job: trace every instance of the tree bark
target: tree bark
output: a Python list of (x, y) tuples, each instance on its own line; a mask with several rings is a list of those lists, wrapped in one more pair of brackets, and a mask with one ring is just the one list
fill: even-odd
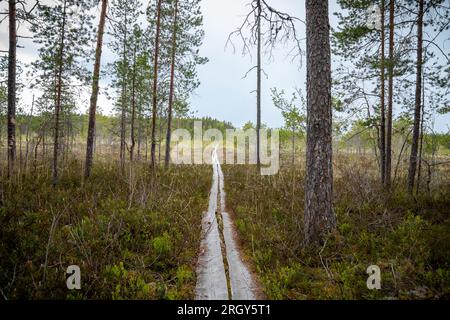
[(140, 112), (138, 112), (138, 133), (137, 150), (137, 159), (140, 160), (141, 160), (141, 154), (142, 136), (142, 117)]
[(134, 161), (135, 136), (134, 124), (135, 122), (135, 116), (136, 100), (135, 96), (136, 76), (136, 44), (135, 44), (133, 52), (133, 61), (132, 82), (132, 104), (131, 121), (130, 136), (131, 140), (130, 149), (130, 161)]
[(177, 49), (176, 42), (177, 25), (178, 11), (178, 0), (175, 0), (175, 6), (172, 39), (172, 49), (171, 66), (170, 83), (170, 87), (168, 109), (168, 119), (166, 136), (165, 157), (165, 167), (167, 168), (169, 164), (170, 158), (170, 150), (171, 134), (172, 116), (172, 112), (174, 92), (174, 76), (176, 53), (176, 47)]
[(393, 80), (394, 74), (393, 70), (394, 66), (394, 16), (395, 12), (394, 7), (394, 0), (390, 0), (389, 33), (389, 48), (388, 83), (388, 108), (387, 112), (386, 147), (386, 157), (385, 180), (385, 186), (390, 189), (391, 181), (391, 176), (392, 154), (392, 126), (393, 104)]
[(155, 38), (154, 59), (154, 64), (153, 85), (152, 117), (151, 140), (151, 168), (154, 169), (155, 165), (156, 138), (155, 136), (156, 132), (157, 103), (158, 68), (159, 46), (160, 29), (161, 9), (161, 0), (158, 0), (157, 7), (157, 11), (156, 34)]
[(163, 115), (161, 114), (159, 118), (160, 118), (160, 120), (158, 124), (159, 133), (158, 134), (158, 164), (162, 163), (161, 162), (161, 145), (162, 141), (163, 127)]
[(105, 22), (108, 0), (102, 0), (102, 6), (101, 10), (97, 36), (97, 43), (96, 48), (94, 68), (93, 75), (92, 92), (90, 100), (88, 131), (86, 152), (85, 169), (85, 176), (86, 178), (90, 176), (93, 159), (93, 155), (95, 135), (96, 113), (97, 102), (99, 89), (99, 83), (100, 71), (102, 48), (104, 30)]
[[(127, 87), (126, 82), (126, 74), (128, 70), (127, 65), (127, 60), (126, 55), (127, 51), (126, 48), (127, 34), (126, 30), (124, 34), (123, 53), (123, 67), (122, 100), (121, 112), (120, 133), (120, 166), (122, 171), (124, 170), (125, 162), (125, 142), (126, 130), (125, 126), (126, 116), (126, 91)], [(126, 28), (127, 20), (127, 16), (125, 12), (125, 30)]]
[(64, 1), (63, 6), (63, 13), (61, 31), (61, 38), (58, 57), (59, 61), (58, 62), (57, 85), (56, 99), (55, 112), (55, 120), (54, 139), (53, 160), (52, 183), (55, 188), (57, 182), (58, 176), (58, 163), (59, 141), (59, 125), (61, 106), (62, 84), (63, 61), (64, 47), (65, 34), (66, 20), (66, 1)]
[(419, 8), (417, 24), (417, 49), (416, 72), (415, 104), (414, 115), (413, 135), (412, 140), (410, 159), (408, 173), (408, 179), (407, 184), (408, 192), (412, 194), (414, 186), (417, 164), (417, 158), (419, 142), (421, 111), (422, 78), (422, 72), (423, 32), (423, 24), (424, 4), (424, 0), (419, 0)]
[(8, 155), (8, 177), (12, 176), (14, 170), (16, 154), (16, 142), (15, 138), (16, 126), (16, 47), (17, 43), (16, 24), (16, 0), (9, 0), (9, 45), (8, 68), (8, 100), (7, 133)]
[[(422, 160), (423, 154), (423, 147), (424, 127), (425, 105), (425, 72), (423, 69), (422, 76), (422, 104), (421, 109), (422, 107), (421, 116), (420, 135), (419, 156), (418, 163), (417, 184), (416, 191), (416, 195), (418, 194), (420, 190), (421, 176)], [(424, 56), (426, 57), (426, 50), (425, 48)]]
[(332, 164), (332, 125), (331, 102), (331, 66), (329, 34), (330, 30), (328, 14), (328, 1), (306, 0), (306, 29), (307, 59), (307, 143), (306, 162), (307, 166), (305, 196), (305, 240), (307, 244), (320, 242), (325, 234), (336, 227), (336, 218), (332, 206), (332, 185), (333, 181)]
[(386, 153), (386, 130), (385, 107), (385, 0), (381, 0), (381, 43), (380, 66), (381, 70), (380, 79), (381, 92), (380, 97), (380, 141), (379, 145), (380, 155), (380, 167), (381, 183), (384, 184), (385, 183)]

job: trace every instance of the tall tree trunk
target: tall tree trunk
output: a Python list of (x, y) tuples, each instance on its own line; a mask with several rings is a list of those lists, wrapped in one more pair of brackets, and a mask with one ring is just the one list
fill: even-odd
[(148, 159), (148, 144), (149, 130), (149, 126), (146, 126), (145, 129), (145, 161), (149, 160)]
[(70, 144), (71, 127), (72, 125), (70, 117), (64, 116), (65, 130), (63, 137), (63, 143), (64, 141), (63, 150), (63, 166), (65, 165), (68, 159), (68, 157), (70, 149), (69, 150), (70, 147), (69, 142)]
[(389, 77), (388, 84), (388, 106), (387, 115), (386, 150), (386, 157), (385, 180), (385, 186), (389, 188), (391, 184), (391, 176), (392, 154), (392, 134), (393, 100), (393, 83), (394, 71), (393, 73), (394, 65), (394, 4), (394, 0), (390, 0), (390, 4), (389, 27), (389, 54), (388, 77)]
[(258, 12), (257, 19), (257, 93), (256, 91), (257, 99), (257, 119), (256, 123), (257, 145), (257, 167), (258, 173), (260, 170), (260, 139), (261, 117), (261, 4), (260, 0), (257, 0), (257, 8)]
[(171, 65), (170, 84), (170, 88), (168, 108), (168, 119), (166, 136), (165, 157), (165, 167), (167, 168), (169, 164), (170, 158), (170, 148), (171, 136), (172, 116), (172, 112), (174, 93), (174, 73), (175, 69), (176, 49), (177, 20), (178, 16), (178, 0), (175, 0), (175, 6), (173, 26), (172, 37), (172, 50)]
[(55, 187), (57, 182), (58, 176), (58, 163), (59, 141), (59, 127), (61, 106), (62, 84), (63, 61), (64, 47), (65, 34), (66, 20), (66, 1), (64, 0), (63, 7), (63, 13), (61, 31), (61, 38), (58, 57), (59, 61), (58, 62), (57, 87), (56, 97), (55, 114), (54, 144), (53, 155), (53, 160), (52, 183)]
[[(416, 191), (416, 195), (418, 194), (420, 190), (421, 176), (422, 160), (423, 154), (423, 147), (424, 127), (425, 105), (425, 70), (423, 70), (422, 75), (422, 104), (421, 109), (422, 107), (421, 116), (420, 135), (419, 156), (418, 163), (417, 184)], [(425, 48), (424, 56), (426, 59), (426, 50)], [(422, 64), (422, 67), (424, 67), (424, 64)]]
[(125, 160), (125, 138), (126, 130), (125, 126), (126, 116), (125, 112), (126, 104), (126, 97), (125, 90), (126, 84), (123, 84), (122, 99), (121, 113), (120, 128), (120, 155), (119, 153), (120, 160), (120, 164), (121, 170), (124, 170)]
[(142, 136), (142, 117), (139, 111), (138, 114), (138, 133), (137, 150), (137, 159), (140, 160), (141, 160), (141, 154)]
[[(125, 142), (126, 130), (125, 126), (126, 116), (126, 104), (127, 106), (126, 99), (127, 99), (126, 94), (127, 85), (126, 84), (127, 63), (127, 59), (126, 56), (127, 52), (126, 48), (127, 34), (126, 30), (124, 34), (123, 53), (123, 66), (122, 101), (121, 111), (120, 134), (120, 166), (122, 171), (124, 170), (125, 160)], [(127, 22), (127, 16), (125, 12), (125, 29)]]
[(307, 142), (306, 163), (307, 169), (306, 173), (305, 202), (305, 243), (318, 243), (323, 239), (323, 235), (336, 227), (336, 218), (332, 206), (332, 185), (333, 181), (332, 164), (332, 124), (331, 101), (331, 68), (328, 8), (328, 1), (306, 0), (306, 33), (307, 55)]
[(408, 175), (408, 183), (407, 181), (408, 192), (412, 194), (414, 186), (415, 177), (417, 165), (417, 157), (419, 142), (421, 111), (422, 78), (422, 71), (423, 31), (424, 0), (419, 0), (419, 10), (417, 24), (417, 49), (416, 72), (415, 104), (413, 133), (409, 166)]
[(131, 140), (130, 149), (130, 161), (134, 161), (135, 136), (135, 132), (134, 128), (135, 118), (136, 98), (135, 99), (136, 73), (136, 44), (135, 44), (133, 52), (133, 61), (132, 82), (132, 104), (131, 121), (130, 136)]
[(100, 71), (102, 48), (104, 30), (105, 22), (108, 0), (102, 0), (102, 6), (100, 15), (100, 19), (98, 27), (97, 40), (93, 76), (92, 91), (90, 101), (89, 118), (85, 164), (85, 176), (86, 178), (90, 176), (93, 159), (94, 144), (95, 136), (96, 112), (97, 101), (99, 89), (99, 83)]
[(381, 48), (380, 59), (381, 77), (380, 81), (381, 85), (380, 106), (380, 141), (379, 145), (380, 155), (380, 169), (381, 181), (383, 185), (385, 183), (386, 153), (386, 130), (385, 107), (385, 0), (381, 0)]
[(161, 0), (158, 0), (157, 7), (157, 13), (156, 34), (155, 38), (154, 59), (153, 90), (152, 117), (151, 140), (151, 168), (154, 169), (155, 165), (156, 136), (155, 138), (156, 131), (157, 104), (158, 70), (159, 45), (160, 30), (161, 8)]
[(158, 138), (158, 164), (162, 163), (161, 162), (161, 145), (162, 141), (163, 127), (163, 123), (162, 118), (163, 120), (163, 115), (161, 114), (159, 118), (160, 118), (160, 120), (158, 126), (159, 131)]
[(16, 124), (16, 46), (17, 42), (16, 25), (16, 0), (9, 0), (9, 45), (8, 68), (8, 100), (7, 133), (8, 155), (8, 177), (12, 176), (14, 170), (16, 154), (16, 142), (15, 138)]

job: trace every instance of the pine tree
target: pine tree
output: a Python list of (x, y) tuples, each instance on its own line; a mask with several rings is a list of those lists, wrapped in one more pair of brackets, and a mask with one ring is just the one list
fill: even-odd
[(61, 117), (63, 112), (68, 113), (74, 108), (75, 103), (71, 102), (72, 88), (73, 81), (77, 79), (85, 83), (88, 73), (81, 62), (87, 55), (87, 47), (90, 43), (92, 27), (90, 23), (92, 17), (87, 13), (92, 6), (92, 1), (61, 0), (51, 5), (39, 4), (37, 8), (36, 22), (31, 29), (35, 37), (35, 42), (39, 44), (39, 58), (34, 64), (34, 68), (40, 75), (38, 83), (44, 90), (49, 90), (53, 93), (54, 105), (54, 112), (52, 178), (52, 185), (56, 185), (58, 178), (58, 161), (61, 145), (62, 121)]
[(306, 41), (307, 49), (306, 53), (307, 59), (307, 140), (306, 163), (305, 212), (304, 222), (305, 226), (305, 243), (319, 243), (325, 234), (336, 227), (336, 218), (332, 205), (333, 192), (332, 187), (333, 182), (332, 161), (332, 123), (331, 100), (331, 68), (330, 35), (328, 13), (328, 1), (306, 0)]
[(386, 136), (386, 152), (385, 176), (384, 183), (385, 181), (385, 186), (389, 189), (391, 185), (392, 149), (392, 133), (393, 111), (393, 107), (394, 93), (393, 89), (394, 75), (394, 33), (395, 27), (394, 23), (395, 19), (395, 9), (394, 0), (389, 0), (389, 52), (388, 77), (388, 104), (387, 113)]
[[(415, 39), (416, 43), (415, 54), (415, 87), (414, 98), (412, 138), (407, 181), (407, 186), (409, 193), (413, 193), (417, 174), (417, 192), (419, 189), (420, 171), (420, 167), (422, 160), (422, 154), (421, 141), (423, 141), (425, 92), (424, 90), (425, 82), (427, 79), (432, 88), (430, 92), (432, 99), (436, 101), (430, 105), (429, 109), (436, 109), (440, 110), (440, 106), (448, 104), (448, 99), (445, 98), (449, 80), (448, 75), (443, 72), (448, 64), (439, 59), (436, 55), (442, 56), (443, 52), (442, 45), (435, 42), (439, 35), (450, 28), (448, 22), (450, 14), (450, 9), (443, 0), (435, 1), (430, 1), (419, 0), (407, 3), (409, 11), (407, 16), (401, 19), (406, 22), (406, 28), (415, 27), (417, 34)], [(425, 77), (425, 65), (427, 58), (429, 64), (430, 72), (429, 76)], [(412, 14), (414, 19), (409, 18)]]
[(179, 1), (175, 0), (174, 9), (173, 20), (172, 43), (171, 61), (170, 80), (170, 87), (168, 107), (167, 118), (166, 142), (165, 159), (165, 167), (167, 167), (169, 163), (170, 159), (170, 149), (171, 133), (172, 117), (173, 107), (174, 89), (175, 67), (176, 61), (177, 41), (177, 37), (179, 13)]
[(120, 116), (120, 151), (119, 155), (121, 170), (124, 170), (125, 161), (127, 125), (127, 116), (130, 112), (129, 108), (130, 104), (128, 93), (132, 74), (130, 71), (130, 62), (132, 59), (132, 44), (130, 40), (132, 36), (133, 28), (134, 24), (136, 24), (141, 13), (141, 3), (137, 0), (113, 0), (111, 4), (111, 11), (112, 21), (109, 34), (113, 39), (108, 43), (112, 50), (119, 58), (112, 66), (114, 78), (113, 86), (117, 88), (120, 92), (120, 98), (117, 104)]
[(85, 174), (85, 178), (90, 176), (93, 158), (94, 141), (95, 131), (95, 122), (97, 102), (99, 87), (100, 69), (101, 59), (103, 40), (104, 29), (107, 9), (108, 5), (108, 0), (101, 0), (102, 4), (98, 28), (97, 33), (97, 43), (96, 47), (94, 68), (93, 75), (92, 86), (92, 90), (90, 102), (88, 131), (86, 147)]
[(419, 6), (417, 24), (417, 48), (416, 71), (416, 81), (415, 100), (414, 117), (413, 136), (410, 159), (409, 167), (408, 172), (408, 181), (407, 185), (409, 193), (412, 193), (414, 187), (414, 183), (417, 165), (417, 156), (419, 144), (420, 124), (421, 115), (422, 81), (423, 45), (423, 26), (424, 4), (424, 0), (419, 0)]
[(170, 157), (170, 150), (171, 132), (174, 102), (176, 98), (183, 99), (183, 96), (189, 96), (199, 86), (199, 82), (197, 78), (196, 66), (207, 63), (208, 59), (200, 56), (198, 48), (201, 46), (204, 34), (201, 28), (203, 21), (202, 15), (200, 9), (200, 0), (188, 0), (184, 1), (176, 0), (172, 0), (172, 31), (169, 51), (170, 55), (170, 69), (169, 92), (167, 116), (165, 162), (166, 167), (169, 163)]
[(16, 0), (9, 0), (9, 9), (8, 13), (9, 19), (9, 44), (8, 67), (8, 123), (7, 128), (8, 132), (7, 136), (8, 152), (8, 176), (10, 177), (14, 170), (16, 154), (16, 143), (15, 139), (16, 123), (16, 48), (17, 44), (16, 23)]
[[(138, 125), (138, 131), (141, 125), (141, 117), (150, 100), (150, 85), (151, 75), (149, 62), (150, 52), (148, 45), (149, 40), (144, 31), (138, 24), (134, 24), (130, 40), (132, 53), (130, 73), (129, 77), (131, 81), (131, 104), (130, 135), (130, 146), (129, 150), (130, 156), (130, 161), (134, 161), (134, 152), (136, 145), (136, 122)], [(138, 133), (138, 158), (140, 153), (140, 139), (139, 132)]]
[(370, 27), (367, 22), (369, 8), (373, 5), (373, 1), (349, 1), (343, 0), (338, 2), (345, 11), (345, 15), (342, 11), (336, 13), (339, 20), (339, 26), (333, 33), (333, 52), (341, 61), (334, 78), (333, 92), (336, 99), (342, 103), (344, 112), (361, 117), (365, 122), (368, 129), (375, 128), (377, 136), (379, 155), (380, 181), (384, 184), (385, 174), (385, 142), (386, 138), (385, 127), (385, 60), (384, 45), (385, 41), (384, 0), (381, 1), (379, 18), (373, 11), (374, 19), (381, 19)]
[(158, 66), (160, 38), (161, 22), (162, 5), (161, 4), (162, 0), (157, 0), (156, 15), (157, 15), (156, 22), (156, 29), (154, 50), (153, 59), (153, 73), (152, 100), (152, 116), (151, 139), (151, 167), (153, 171), (155, 167), (156, 137), (156, 121), (157, 115), (158, 77)]

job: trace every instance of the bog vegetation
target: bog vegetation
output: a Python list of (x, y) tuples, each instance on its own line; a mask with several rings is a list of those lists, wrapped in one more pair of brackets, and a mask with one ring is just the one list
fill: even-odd
[[(260, 278), (268, 299), (448, 299), (450, 295), (450, 245), (450, 222), (448, 216), (450, 203), (449, 164), (433, 171), (431, 183), (427, 188), (426, 176), (421, 183), (423, 190), (412, 199), (404, 186), (407, 174), (406, 166), (401, 161), (394, 187), (388, 193), (379, 185), (376, 166), (367, 163), (375, 163), (373, 156), (354, 153), (343, 153), (334, 157), (334, 208), (338, 222), (336, 230), (328, 236), (318, 248), (304, 246), (303, 215), (304, 200), (300, 195), (304, 192), (305, 163), (301, 160), (291, 167), (289, 156), (276, 176), (261, 177), (249, 166), (224, 166), (228, 210), (233, 214), (238, 232), (247, 258), (253, 262), (254, 269)], [(382, 290), (368, 290), (366, 284), (367, 277), (366, 270), (369, 265), (377, 265), (381, 268)]]
[[(80, 160), (71, 160), (61, 173), (60, 187), (54, 190), (51, 186), (51, 168), (47, 165), (40, 166), (30, 174), (19, 177), (17, 182), (3, 186), (2, 194), (0, 254), (1, 287), (4, 295), (11, 299), (42, 299), (46, 298), (73, 299), (185, 299), (192, 298), (195, 285), (195, 267), (201, 232), (201, 214), (207, 206), (211, 169), (206, 166), (190, 166), (178, 167), (174, 170), (156, 172), (159, 183), (153, 184), (146, 164), (141, 163), (130, 166), (124, 174), (120, 173), (119, 164), (100, 161), (94, 166), (89, 184), (79, 180), (82, 170)], [(66, 285), (66, 267), (73, 264), (79, 265), (82, 271), (82, 290), (68, 291)]]
[[(267, 299), (450, 299), (450, 133), (436, 129), (436, 119), (449, 113), (449, 56), (447, 47), (450, 11), (446, 0), (398, 0), (361, 1), (337, 0), (336, 27), (331, 30), (329, 1), (304, 0), (301, 12), (282, 12), (270, 0), (248, 0), (247, 13), (241, 25), (229, 36), (226, 44), (256, 56), (256, 65), (242, 75), (255, 72), (256, 116), (242, 127), (256, 129), (256, 165), (224, 165), (227, 208), (232, 215), (243, 258), (252, 268)], [(0, 2), (0, 28), (9, 37), (0, 50), (0, 299), (191, 299), (195, 297), (196, 265), (200, 250), (202, 216), (207, 209), (212, 171), (208, 165), (173, 165), (170, 156), (174, 128), (193, 130), (193, 121), (202, 120), (203, 129), (214, 128), (223, 132), (234, 124), (209, 117), (198, 118), (189, 99), (201, 83), (196, 68), (210, 62), (201, 53), (204, 36), (201, 0), (64, 0), (42, 1), (9, 0)], [(280, 132), (281, 170), (274, 176), (260, 176), (260, 130), (265, 127), (261, 90), (270, 90), (273, 105), (285, 120)], [(263, 66), (278, 47), (287, 50), (293, 69), (306, 68), (305, 88), (264, 88)], [(66, 288), (66, 267), (79, 264), (82, 274), (82, 289), (71, 291)], [(366, 269), (371, 264), (381, 268), (382, 283), (381, 290), (368, 290)], [(34, 54), (31, 64), (21, 60), (24, 47)], [(105, 62), (104, 49), (108, 48), (110, 60)], [(100, 104), (99, 92), (107, 96)]]

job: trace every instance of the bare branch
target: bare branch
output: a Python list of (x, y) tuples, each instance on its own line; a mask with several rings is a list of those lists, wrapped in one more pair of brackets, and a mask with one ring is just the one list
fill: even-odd
[[(292, 16), (288, 14), (275, 9), (264, 0), (252, 0), (250, 3), (251, 9), (245, 17), (242, 24), (234, 31), (230, 33), (225, 45), (225, 50), (229, 44), (233, 47), (233, 53), (235, 50), (235, 46), (232, 40), (233, 37), (237, 37), (241, 40), (243, 47), (242, 54), (251, 54), (250, 48), (256, 45), (258, 37), (258, 30), (257, 26), (260, 21), (263, 25), (262, 29), (266, 30), (261, 33), (265, 50), (271, 60), (272, 56), (273, 50), (278, 44), (285, 44), (289, 42), (294, 42), (294, 46), (287, 55), (292, 56), (292, 62), (296, 57), (300, 57), (300, 67), (302, 64), (302, 58), (303, 52), (301, 46), (301, 40), (298, 36), (297, 29), (295, 23), (298, 21), (304, 23), (301, 19)], [(260, 8), (257, 7), (259, 3)]]

